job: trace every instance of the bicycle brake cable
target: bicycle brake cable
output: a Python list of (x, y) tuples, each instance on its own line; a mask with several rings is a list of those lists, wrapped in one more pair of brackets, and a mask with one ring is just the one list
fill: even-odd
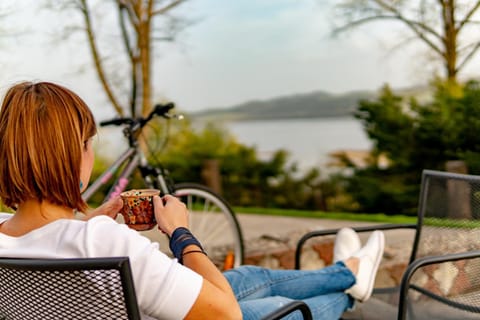
[[(146, 146), (150, 157), (153, 158), (154, 161), (157, 166), (161, 166), (161, 162), (158, 159), (157, 155), (157, 151), (162, 149), (166, 146), (169, 136), (170, 122), (166, 120), (166, 125), (167, 127), (165, 135), (166, 136), (164, 140), (161, 144), (158, 143), (161, 139), (155, 139), (155, 141), (157, 141), (157, 144), (153, 147), (151, 145), (153, 139), (148, 139), (144, 134), (142, 130), (142, 135), (146, 142)], [(153, 130), (155, 136), (157, 137), (161, 135), (161, 132), (160, 134), (158, 133), (162, 130), (159, 128), (154, 128), (156, 127), (150, 124), (149, 123), (148, 128)]]

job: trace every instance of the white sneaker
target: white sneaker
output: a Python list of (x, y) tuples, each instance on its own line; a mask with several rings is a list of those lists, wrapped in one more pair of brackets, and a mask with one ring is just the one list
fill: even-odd
[(338, 231), (336, 237), (334, 246), (333, 259), (334, 264), (339, 261), (344, 261), (349, 258), (355, 253), (360, 250), (361, 246), (360, 240), (357, 234), (353, 229), (349, 228), (343, 228)]
[(345, 292), (349, 294), (355, 299), (361, 302), (366, 301), (371, 296), (377, 271), (383, 255), (385, 241), (383, 232), (377, 230), (371, 234), (365, 246), (357, 252), (353, 254), (353, 256), (359, 258), (359, 262), (358, 271), (356, 277), (356, 284)]

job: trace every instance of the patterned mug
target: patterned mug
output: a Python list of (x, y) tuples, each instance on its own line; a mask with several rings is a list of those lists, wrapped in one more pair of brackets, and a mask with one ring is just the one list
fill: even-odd
[(121, 197), (123, 201), (123, 206), (121, 213), (127, 226), (135, 230), (140, 231), (150, 230), (155, 227), (156, 223), (153, 204), (153, 196), (160, 194), (160, 191), (155, 189), (135, 189), (127, 191), (121, 193)]

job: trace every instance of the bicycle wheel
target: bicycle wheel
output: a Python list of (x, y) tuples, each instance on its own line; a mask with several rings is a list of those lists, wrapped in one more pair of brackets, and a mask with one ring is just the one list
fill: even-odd
[(198, 238), (211, 260), (216, 264), (219, 269), (223, 270), (239, 266), (243, 263), (244, 250), (242, 233), (237, 219), (233, 211), (225, 200), (208, 188), (202, 185), (191, 183), (174, 184), (174, 195), (187, 205), (189, 211), (190, 223), (190, 229), (194, 235)]

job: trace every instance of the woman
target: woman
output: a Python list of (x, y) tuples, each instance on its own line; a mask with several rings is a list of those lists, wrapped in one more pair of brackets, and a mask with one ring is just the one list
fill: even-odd
[(92, 138), (97, 133), (93, 116), (85, 103), (73, 92), (56, 84), (45, 82), (34, 83), (26, 82), (12, 86), (6, 94), (0, 112), (0, 197), (4, 204), (14, 209), (15, 214), (0, 214), (0, 256), (47, 258), (61, 258), (129, 256), (140, 310), (144, 318), (165, 319), (257, 319), (294, 299), (302, 299), (309, 305), (316, 319), (338, 319), (343, 312), (353, 306), (355, 300), (363, 301), (369, 298), (380, 259), (383, 252), (384, 240), (382, 232), (374, 232), (362, 249), (358, 237), (352, 229), (343, 229), (337, 236), (335, 248), (335, 265), (316, 271), (272, 270), (249, 266), (240, 267), (222, 274), (209, 259), (196, 239), (188, 230), (188, 213), (184, 204), (172, 196), (154, 198), (155, 214), (160, 230), (170, 236), (170, 247), (176, 259), (172, 259), (158, 250), (158, 245), (122, 224), (118, 224), (114, 219), (122, 204), (120, 199), (115, 199), (87, 215), (83, 221), (74, 218), (76, 211), (86, 212), (87, 206), (80, 194), (88, 185), (94, 161)]

